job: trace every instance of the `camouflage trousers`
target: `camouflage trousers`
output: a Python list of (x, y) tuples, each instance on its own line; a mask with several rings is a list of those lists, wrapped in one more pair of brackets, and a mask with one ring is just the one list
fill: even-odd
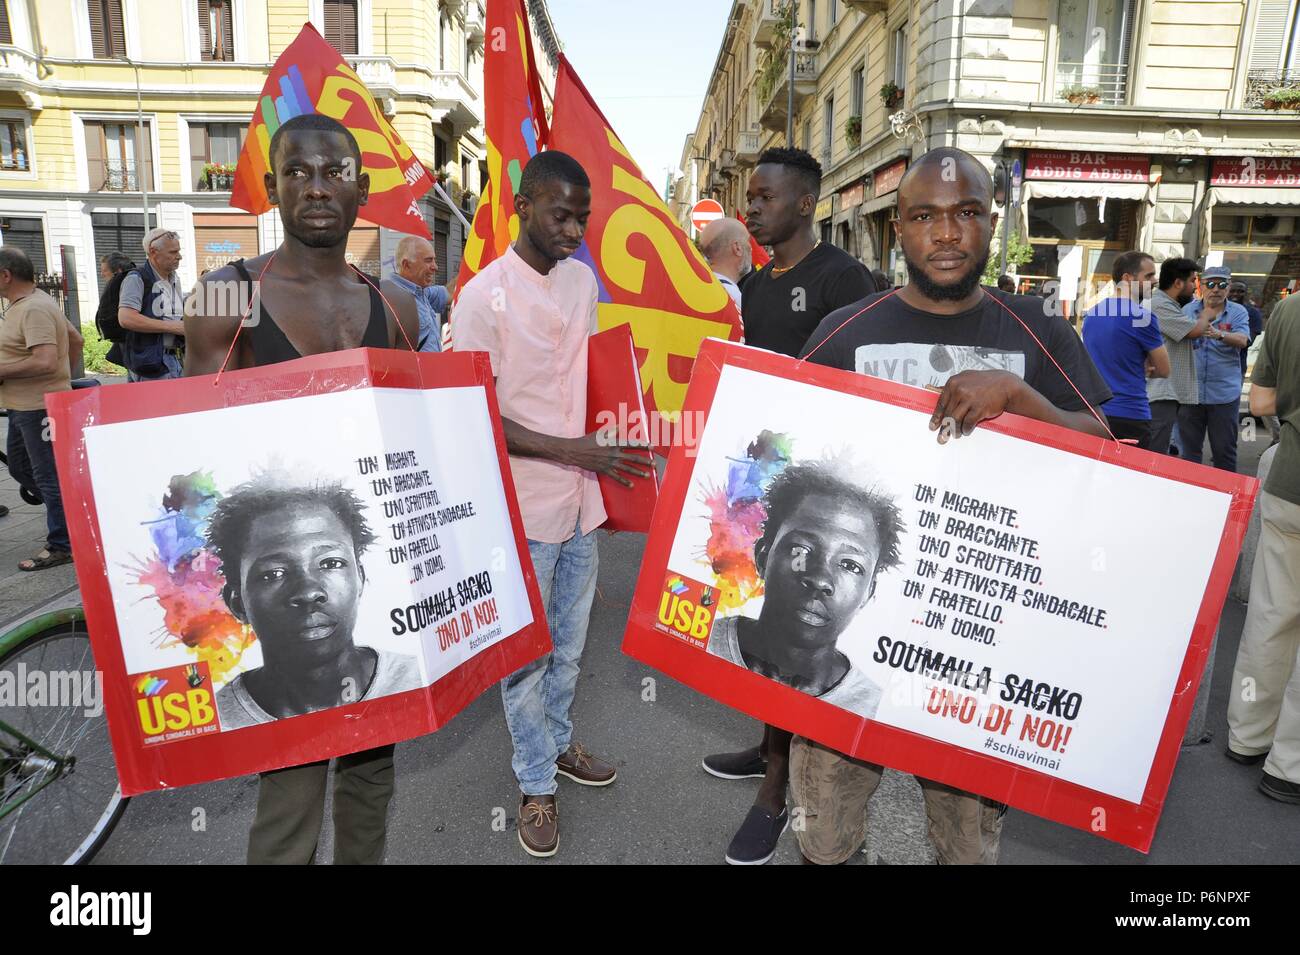
[[(863, 844), (866, 836), (868, 802), (882, 779), (883, 767), (849, 757), (796, 735), (792, 741), (790, 755), (790, 780), (795, 808), (803, 811), (802, 827), (795, 826), (801, 852), (811, 863), (832, 865), (844, 862)], [(931, 838), (941, 864), (993, 864), (997, 862), (1004, 805), (954, 788), (917, 777), (922, 788)]]

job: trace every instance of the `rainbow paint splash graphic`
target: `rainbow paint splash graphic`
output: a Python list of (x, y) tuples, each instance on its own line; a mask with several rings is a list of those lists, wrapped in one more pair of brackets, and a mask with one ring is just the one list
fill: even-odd
[(156, 677), (151, 674), (144, 674), (135, 681), (134, 687), (137, 693), (146, 696), (153, 696), (160, 692), (167, 685), (167, 681)]
[(136, 570), (138, 583), (150, 587), (164, 612), (164, 628), (169, 637), (163, 645), (183, 644), (198, 661), (207, 663), (210, 675), (217, 684), (224, 683), (238, 666), (243, 653), (256, 639), (229, 611), (221, 595), (224, 580), (219, 559), (204, 547), (207, 525), (221, 496), (209, 472), (200, 471), (172, 477), (157, 517), (146, 523), (156, 552)]
[(786, 435), (764, 430), (749, 444), (744, 458), (729, 458), (726, 486), (706, 488), (703, 499), (710, 516), (710, 534), (706, 545), (704, 558), (714, 573), (718, 610), (722, 613), (740, 608), (749, 600), (763, 594), (763, 583), (754, 562), (754, 545), (761, 536), (766, 514), (761, 498), (771, 481), (791, 462), (792, 440)]

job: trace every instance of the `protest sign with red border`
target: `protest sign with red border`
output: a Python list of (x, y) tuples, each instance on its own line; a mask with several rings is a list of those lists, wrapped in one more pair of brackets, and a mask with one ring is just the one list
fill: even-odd
[[(935, 393), (871, 377), (799, 361), (711, 339), (702, 347), (685, 403), (686, 414), (705, 416), (703, 440), (693, 456), (680, 446), (672, 450), (622, 645), (626, 653), (734, 708), (853, 756), (992, 798), (1147, 852), (1153, 838), (1258, 486), (1257, 481), (1006, 413), (979, 428), (1064, 454), (1061, 466), (1104, 464), (1141, 475), (1170, 480), (1165, 496), (1181, 490), (1216, 501), (1216, 515), (1196, 515), (1210, 525), (1202, 534), (1217, 541), (1217, 550), (1198, 556), (1205, 577), (1183, 585), (1189, 626), (1169, 641), (1165, 664), (1171, 696), (1146, 700), (1151, 761), (1133, 765), (1132, 801), (1049, 772), (851, 712), (703, 650), (710, 639), (708, 615), (697, 608), (724, 605), (726, 596), (703, 579), (676, 566), (679, 530), (700, 511), (698, 470), (710, 438), (708, 421), (726, 375), (763, 378), (744, 393), (746, 421), (761, 423), (766, 396), (792, 381), (889, 407), (891, 416), (935, 442), (925, 426), (937, 401)], [(1129, 747), (1121, 719), (1130, 700), (1102, 695), (1100, 702), (1090, 701), (1104, 761)], [(1094, 639), (1099, 646), (1145, 636), (1129, 630), (1105, 632), (1099, 620)], [(802, 406), (785, 412), (789, 421), (811, 413)], [(676, 616), (664, 625), (663, 604), (677, 606)], [(1067, 590), (1080, 583), (1055, 579), (1050, 586)], [(1104, 527), (1107, 514), (1091, 514), (1091, 525)], [(1115, 586), (1100, 577), (1087, 583), (1095, 589)], [(786, 387), (779, 398), (788, 406), (793, 389)], [(975, 463), (966, 457), (962, 478)], [(1057, 668), (1067, 675), (1077, 661)], [(1171, 612), (1167, 601), (1158, 608), (1162, 615)], [(1055, 652), (1039, 644), (1034, 652)]]
[[(549, 635), (514, 490), (487, 356), (480, 353), (420, 354), (395, 350), (355, 349), (214, 376), (113, 386), (51, 395), (48, 402), (54, 433), (57, 465), (96, 664), (104, 676), (104, 700), (122, 791), (126, 795), (297, 765), (408, 739), (440, 728), (494, 683), (550, 649)], [(190, 686), (210, 687), (208, 664), (151, 670), (146, 681), (128, 666), (123, 640), (149, 636), (121, 632), (124, 603), (109, 576), (121, 572), (105, 560), (110, 543), (104, 531), (110, 510), (128, 505), (98, 498), (86, 442), (89, 429), (144, 420), (163, 428), (172, 416), (241, 408), (268, 416), (296, 400), (357, 393), (368, 388), (374, 396), (468, 395), (480, 410), (483, 443), (477, 449), (478, 459), (499, 472), (501, 484), (482, 500), (501, 532), (500, 589), (515, 593), (515, 622), (475, 651), (448, 658), (447, 671), (431, 670), (428, 685), (241, 728), (234, 733), (198, 730), (171, 741), (143, 738), (136, 703), (150, 693), (150, 682), (190, 677)], [(212, 692), (191, 703), (178, 698), (173, 708), (210, 718)], [(451, 470), (461, 449), (453, 440), (436, 444), (436, 455), (452, 455)], [(374, 620), (365, 620), (357, 632), (383, 630)], [(132, 455), (132, 447), (112, 448), (113, 455)], [(384, 573), (388, 562), (381, 555), (373, 564)], [(454, 551), (445, 553), (449, 566), (458, 559)], [(447, 426), (453, 430), (468, 427), (462, 420)], [(365, 586), (377, 586), (373, 571)]]

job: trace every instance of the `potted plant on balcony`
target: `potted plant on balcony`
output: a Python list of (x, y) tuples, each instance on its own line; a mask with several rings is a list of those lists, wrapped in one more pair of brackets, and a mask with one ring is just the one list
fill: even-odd
[(1270, 110), (1290, 109), (1295, 110), (1300, 109), (1300, 87), (1280, 87), (1263, 94), (1263, 108)]
[(861, 116), (857, 115), (852, 115), (847, 118), (844, 129), (845, 136), (846, 140), (850, 147), (855, 149), (860, 145), (861, 139)]
[(1060, 96), (1072, 104), (1094, 104), (1100, 102), (1102, 95), (1101, 89), (1097, 87), (1085, 87), (1081, 85), (1073, 85), (1062, 89)]
[(904, 94), (904, 90), (891, 81), (883, 85), (880, 90), (880, 96), (886, 108), (893, 109), (902, 104)]
[(203, 167), (203, 176), (201, 185), (205, 185), (208, 190), (215, 191), (228, 191), (232, 190), (235, 164), (213, 163), (206, 163)]

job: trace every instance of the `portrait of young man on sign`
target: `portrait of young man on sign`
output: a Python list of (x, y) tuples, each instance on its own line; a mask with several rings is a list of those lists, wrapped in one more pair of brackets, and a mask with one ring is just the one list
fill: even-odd
[(360, 557), (375, 540), (359, 498), (340, 483), (289, 487), (263, 477), (244, 484), (218, 503), (207, 532), (209, 546), (222, 562), (222, 598), (232, 614), (255, 633), (262, 648), (263, 664), (236, 676), (217, 691), (216, 702), (224, 729), (235, 729), (419, 688), (421, 681), (417, 658), (354, 643), (359, 601), (367, 578)]
[(904, 531), (898, 508), (887, 495), (854, 479), (846, 466), (825, 460), (787, 466), (771, 480), (761, 500), (766, 517), (753, 551), (754, 566), (763, 584), (762, 608), (757, 617), (738, 615), (717, 619), (707, 641), (707, 652), (868, 719), (874, 718), (883, 690), (836, 647), (839, 638), (873, 597), (878, 575), (899, 564), (899, 540)]

